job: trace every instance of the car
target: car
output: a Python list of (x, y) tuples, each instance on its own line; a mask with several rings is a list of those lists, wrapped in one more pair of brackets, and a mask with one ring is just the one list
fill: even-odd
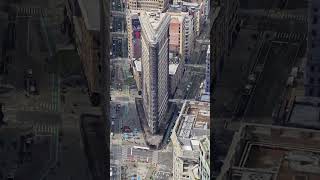
[(113, 120), (111, 124), (114, 125), (114, 121)]
[(31, 80), (29, 86), (29, 93), (36, 95), (38, 94), (38, 90), (36, 81), (35, 80)]
[(110, 166), (110, 177), (114, 176), (113, 175), (112, 168)]

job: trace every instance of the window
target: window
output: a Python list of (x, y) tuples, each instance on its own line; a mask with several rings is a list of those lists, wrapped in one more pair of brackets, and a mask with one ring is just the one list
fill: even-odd
[(314, 72), (314, 66), (311, 66), (310, 69), (311, 72)]
[(98, 65), (98, 69), (100, 73), (102, 69), (101, 66), (101, 65)]
[(313, 16), (313, 24), (317, 24), (317, 16)]
[(313, 89), (311, 87), (309, 90), (309, 96), (312, 96), (313, 94)]
[(314, 12), (318, 12), (318, 8), (313, 8)]
[(317, 35), (317, 31), (316, 30), (312, 30), (312, 36), (316, 36)]
[(314, 82), (314, 78), (310, 78), (309, 81), (310, 84), (313, 84)]

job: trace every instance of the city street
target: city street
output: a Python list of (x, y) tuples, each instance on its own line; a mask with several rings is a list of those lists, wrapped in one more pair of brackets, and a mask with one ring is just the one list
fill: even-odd
[[(15, 123), (20, 123), (33, 126), (33, 131), (36, 137), (48, 137), (52, 145), (47, 147), (50, 149), (44, 151), (50, 153), (51, 161), (43, 167), (39, 161), (47, 160), (48, 158), (41, 156), (33, 156), (33, 161), (37, 164), (30, 167), (33, 171), (38, 169), (40, 171), (35, 171), (36, 177), (28, 176), (32, 179), (45, 178), (48, 180), (72, 178), (79, 179), (90, 179), (89, 174), (80, 136), (79, 120), (79, 116), (75, 117), (72, 111), (65, 111), (74, 105), (70, 100), (79, 99), (83, 97), (87, 98), (86, 93), (75, 98), (70, 97), (66, 98), (67, 106), (60, 108), (60, 83), (59, 73), (53, 64), (54, 61), (48, 61), (49, 52), (48, 51), (48, 45), (39, 19), (33, 8), (28, 8), (29, 16), (17, 17), (15, 23), (10, 33), (14, 33), (15, 37), (14, 41), (16, 45), (14, 50), (8, 54), (13, 56), (11, 64), (8, 67), (8, 75), (3, 76), (3, 81), (14, 87), (12, 91), (6, 94), (1, 95), (0, 100), (5, 103), (3, 107), (6, 121), (10, 124)], [(28, 69), (32, 69), (32, 78), (35, 80), (39, 95), (28, 94), (25, 88), (24, 78)], [(16, 171), (21, 172), (21, 176), (26, 176), (23, 172), (30, 171), (23, 166)], [(33, 153), (38, 155), (38, 151), (34, 150)], [(90, 106), (88, 99), (86, 103)], [(39, 165), (45, 169), (38, 168)], [(82, 106), (85, 110), (87, 106)], [(0, 39), (3, 39), (3, 33)], [(0, 25), (3, 24), (1, 19)]]
[[(249, 104), (247, 117), (270, 117), (276, 105), (280, 99), (280, 96), (286, 86), (286, 82), (298, 52), (299, 48), (298, 44), (284, 44), (272, 43), (268, 54), (264, 57), (267, 58), (264, 70), (261, 81), (259, 82), (256, 90), (253, 96), (251, 103)], [(275, 75), (277, 78), (273, 78)]]

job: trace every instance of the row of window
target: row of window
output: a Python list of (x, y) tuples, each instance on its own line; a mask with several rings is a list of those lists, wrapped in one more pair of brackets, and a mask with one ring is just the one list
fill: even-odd
[[(315, 94), (315, 92), (313, 88), (310, 88), (308, 92), (308, 96), (314, 96)], [(317, 97), (320, 97), (320, 91), (317, 92)]]

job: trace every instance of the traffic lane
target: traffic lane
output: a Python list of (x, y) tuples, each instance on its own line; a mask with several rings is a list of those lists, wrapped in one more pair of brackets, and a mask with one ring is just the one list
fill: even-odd
[(39, 179), (46, 169), (49, 162), (50, 156), (50, 152), (54, 150), (49, 147), (52, 142), (51, 136), (38, 136), (36, 139), (35, 143), (32, 145), (32, 149), (31, 162), (22, 164), (21, 165), (17, 170), (15, 177), (15, 179), (20, 180), (26, 179), (24, 178), (27, 177), (31, 179)]
[(27, 68), (28, 62), (29, 57), (26, 56), (26, 52), (27, 34), (27, 30), (29, 21), (28, 18), (17, 18), (16, 23), (16, 37), (15, 41), (17, 42), (15, 50), (13, 56), (13, 60), (12, 64), (8, 68), (8, 74), (7, 78), (8, 82), (13, 84), (17, 89), (24, 89), (24, 80), (23, 82), (24, 70)]
[(111, 151), (112, 153), (114, 161), (115, 160), (121, 160), (122, 156), (122, 148), (121, 146), (116, 144), (112, 144), (111, 147), (110, 153)]
[[(33, 39), (39, 36), (36, 29), (36, 22), (32, 21), (28, 18), (17, 18), (17, 23), (16, 28), (17, 34), (16, 38), (17, 46), (15, 56), (13, 59), (13, 66), (10, 66), (9, 73), (8, 77), (10, 82), (15, 83), (17, 89), (24, 89), (24, 76), (27, 69), (33, 69), (33, 77), (40, 83), (36, 83), (42, 87), (48, 87), (48, 77), (43, 71), (43, 59), (38, 56), (41, 56), (37, 54), (33, 54), (33, 56), (26, 55), (27, 43)], [(32, 44), (37, 43), (37, 41), (32, 41)]]
[(127, 149), (129, 152), (128, 151), (128, 156), (133, 156), (135, 158), (149, 158), (149, 160), (150, 162), (152, 157), (153, 151), (146, 150), (142, 150), (136, 149), (132, 147)]
[(268, 55), (267, 60), (261, 81), (258, 84), (253, 98), (251, 102), (248, 106), (249, 106), (248, 117), (262, 117), (271, 116), (273, 109), (278, 102), (282, 92), (286, 86), (286, 81), (288, 77), (290, 71), (292, 67), (292, 61), (294, 60), (294, 56), (298, 50), (298, 46), (291, 44), (285, 44), (279, 45), (273, 44), (273, 45)]
[(197, 73), (193, 75), (192, 80), (192, 84), (189, 89), (186, 99), (192, 99), (197, 98), (200, 93), (200, 84), (205, 80), (205, 76), (204, 74), (206, 73), (199, 74)]
[(79, 180), (84, 180), (89, 179), (89, 174), (87, 160), (85, 156), (83, 147), (82, 146), (80, 138), (79, 130), (75, 128), (64, 128), (63, 135), (64, 133), (63, 138), (61, 146), (60, 159), (60, 165), (56, 169), (54, 174), (50, 174), (47, 179), (50, 180), (62, 179), (71, 178)]

